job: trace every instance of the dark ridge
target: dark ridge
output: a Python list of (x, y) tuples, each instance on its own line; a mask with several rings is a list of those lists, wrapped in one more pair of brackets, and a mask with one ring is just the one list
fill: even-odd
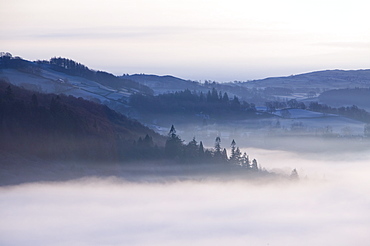
[(35, 93), (9, 84), (4, 81), (0, 81), (0, 149), (8, 151), (38, 156), (42, 158), (104, 160), (129, 160), (134, 154), (131, 150), (132, 143), (141, 137), (149, 135), (157, 145), (164, 145), (165, 138), (146, 127), (140, 123), (114, 111), (103, 105), (71, 96)]

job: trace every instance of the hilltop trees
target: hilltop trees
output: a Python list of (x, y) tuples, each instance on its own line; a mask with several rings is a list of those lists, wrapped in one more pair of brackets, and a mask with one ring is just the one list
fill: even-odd
[(187, 115), (191, 114), (195, 115), (200, 113), (209, 115), (215, 118), (228, 116), (226, 117), (238, 116), (236, 117), (255, 116), (256, 110), (254, 104), (250, 104), (246, 102), (241, 102), (237, 96), (233, 96), (230, 100), (227, 93), (221, 94), (223, 93), (214, 88), (208, 91), (206, 95), (202, 92), (192, 92), (188, 89), (171, 93), (162, 94), (154, 96), (155, 95), (149, 95), (135, 94), (131, 95), (129, 101), (130, 105), (141, 113), (150, 114), (182, 114)]
[(171, 127), (166, 138), (130, 119), (111, 110), (105, 106), (70, 96), (50, 94), (49, 95), (27, 91), (23, 89), (0, 82), (0, 144), (5, 149), (11, 151), (20, 151), (43, 158), (79, 159), (92, 160), (112, 160), (125, 162), (135, 160), (167, 160), (178, 163), (182, 163), (191, 165), (204, 163), (231, 166), (249, 167), (250, 165), (246, 155), (242, 156), (239, 148), (234, 144), (232, 156), (228, 158), (227, 150), (221, 146), (221, 138), (216, 136), (214, 148), (205, 148), (202, 141), (197, 141), (195, 137), (187, 143), (182, 140), (173, 125)]
[(201, 140), (198, 145), (198, 143), (194, 137), (191, 141), (186, 144), (184, 142), (177, 133), (175, 127), (172, 125), (168, 134), (165, 146), (164, 157), (166, 159), (175, 160), (179, 162), (191, 164), (200, 163), (206, 163), (223, 164), (227, 166), (243, 167), (248, 169), (257, 171), (259, 170), (256, 158), (251, 163), (249, 157), (246, 153), (242, 153), (239, 147), (236, 146), (235, 140), (232, 141), (231, 146), (231, 153), (230, 157), (228, 157), (226, 148), (222, 148), (221, 143), (221, 139), (218, 135), (215, 139), (214, 148), (212, 149), (205, 149)]
[(230, 164), (240, 166), (251, 169), (256, 170), (258, 170), (257, 161), (254, 159), (251, 164), (250, 162), (249, 157), (244, 151), (243, 155), (239, 147), (236, 147), (236, 143), (234, 139), (233, 139), (231, 143), (231, 155), (228, 161), (229, 161)]

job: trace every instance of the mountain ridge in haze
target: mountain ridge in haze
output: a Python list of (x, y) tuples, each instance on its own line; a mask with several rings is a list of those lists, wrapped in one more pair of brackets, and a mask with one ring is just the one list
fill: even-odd
[(316, 71), (294, 75), (287, 76), (281, 77), (272, 77), (245, 82), (242, 82), (241, 85), (252, 88), (255, 87), (286, 87), (288, 86), (300, 88), (318, 88), (333, 89), (344, 88), (351, 87), (349, 88), (360, 87), (370, 87), (370, 69), (348, 70), (342, 70), (336, 69), (334, 70), (326, 70)]
[[(290, 89), (293, 92), (303, 92), (307, 93), (313, 91), (320, 93), (324, 91), (332, 89), (353, 88), (357, 87), (362, 88), (366, 88), (370, 87), (370, 69), (350, 70), (324, 70), (282, 77), (272, 77), (244, 82), (233, 82), (223, 83), (207, 81), (203, 83), (196, 81), (187, 80), (170, 75), (159, 76), (159, 75), (138, 74), (118, 76), (102, 71), (94, 71), (81, 64), (65, 58), (53, 58), (48, 61), (41, 61), (33, 62), (24, 60), (18, 57), (13, 57), (8, 53), (2, 53), (2, 59), (0, 59), (0, 77), (7, 80), (11, 83), (20, 85), (19, 80), (25, 80), (25, 76), (32, 76), (35, 83), (27, 82), (23, 82), (23, 86), (27, 86), (31, 89), (37, 89), (55, 93), (59, 90), (65, 93), (78, 96), (94, 98), (96, 100), (111, 102), (124, 102), (131, 93), (151, 93), (160, 94), (168, 92), (180, 91), (186, 89), (206, 92), (213, 88), (227, 92), (231, 95), (236, 95), (242, 98), (247, 99), (252, 98), (252, 95), (248, 95), (252, 89), (278, 88)], [(79, 74), (75, 72), (77, 67), (81, 69), (84, 72)], [(54, 91), (50, 89), (50, 83), (54, 87)], [(44, 85), (47, 80), (49, 86)]]

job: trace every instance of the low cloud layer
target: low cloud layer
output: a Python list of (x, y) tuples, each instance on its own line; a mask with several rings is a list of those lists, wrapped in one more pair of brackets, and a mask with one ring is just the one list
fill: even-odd
[(329, 160), (299, 157), (295, 154), (278, 151), (267, 151), (254, 149), (253, 152), (265, 165), (273, 160), (280, 160), (275, 165), (282, 165), (283, 161), (289, 167), (310, 171), (307, 179), (302, 177), (300, 182), (282, 182), (265, 184), (240, 181), (217, 182), (213, 181), (195, 181), (151, 183), (133, 183), (114, 178), (99, 179), (95, 178), (56, 183), (35, 183), (0, 188), (0, 245), (90, 245), (152, 245), (274, 245), (278, 246), (297, 245), (360, 245), (368, 245), (370, 224), (370, 182), (366, 174), (369, 173), (368, 156), (338, 160), (337, 156)]

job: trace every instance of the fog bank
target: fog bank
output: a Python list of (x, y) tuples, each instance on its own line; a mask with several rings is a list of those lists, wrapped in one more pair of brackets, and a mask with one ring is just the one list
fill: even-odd
[(279, 246), (296, 245), (368, 245), (370, 224), (370, 182), (366, 174), (369, 170), (366, 160), (359, 158), (348, 166), (346, 161), (317, 161), (300, 158), (294, 159), (288, 153), (272, 152), (253, 152), (259, 157), (285, 156), (288, 165), (297, 164), (299, 170), (311, 163), (312, 169), (320, 173), (335, 163), (339, 164), (324, 178), (302, 179), (298, 182), (282, 182), (265, 184), (240, 181), (217, 182), (213, 181), (191, 181), (160, 183), (141, 183), (129, 182), (116, 178), (91, 178), (59, 183), (34, 183), (0, 188), (0, 245), (141, 245), (275, 245)]

